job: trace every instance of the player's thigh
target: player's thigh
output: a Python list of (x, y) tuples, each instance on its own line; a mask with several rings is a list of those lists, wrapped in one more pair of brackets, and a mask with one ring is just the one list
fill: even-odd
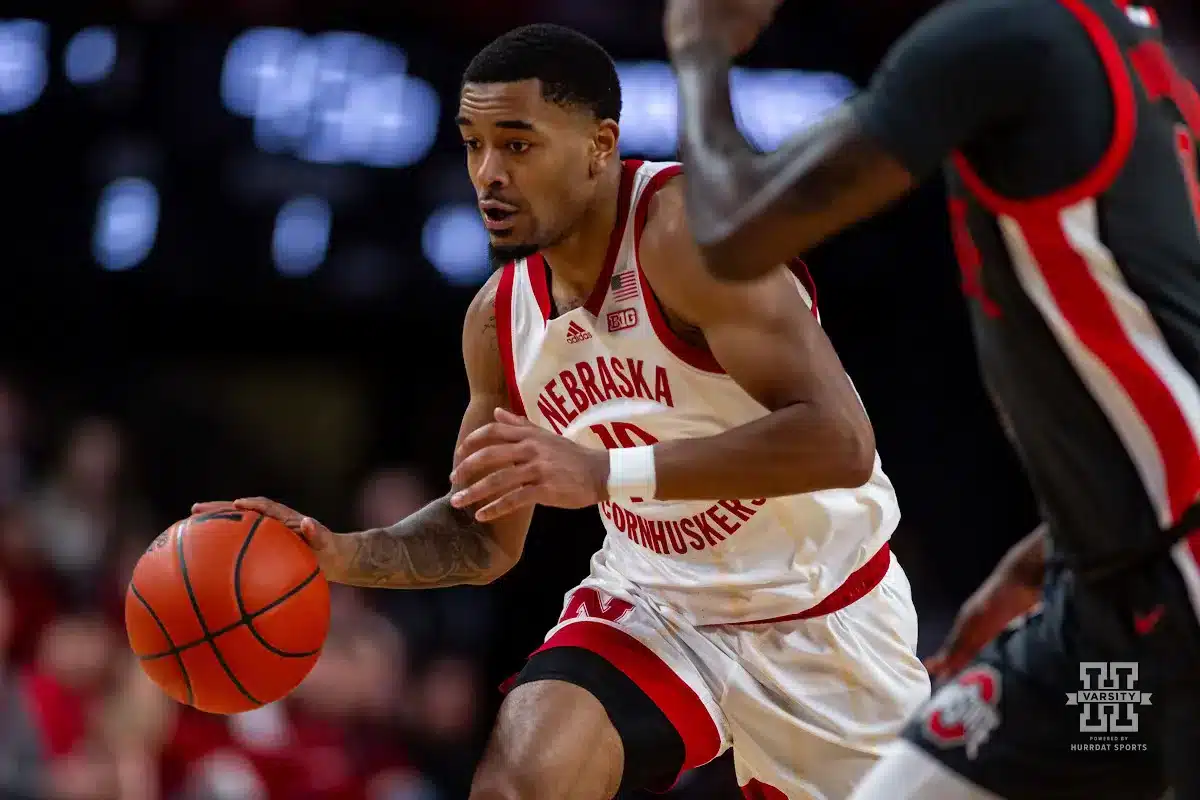
[(929, 697), (930, 681), (916, 654), (916, 618), (904, 572), (894, 563), (881, 585), (856, 603), (824, 617), (725, 633), (734, 648), (740, 676), (731, 681), (722, 706), (729, 724), (739, 779), (748, 796), (842, 800), (876, 762), (884, 748), (897, 739), (910, 715)]
[(1047, 585), (1043, 610), (989, 644), (975, 661), (937, 691), (906, 727), (905, 739), (970, 784), (998, 796), (1018, 800), (1109, 800), (1157, 800), (1165, 790), (1160, 763), (1161, 755), (1116, 736), (1081, 731), (1087, 709), (1067, 704), (1067, 697), (1085, 688), (1080, 681), (1081, 663), (1118, 660), (1122, 653), (1083, 631), (1070, 578)]
[(635, 598), (611, 596), (598, 587), (582, 587), (568, 595), (563, 617), (514, 681), (518, 688), (549, 681), (566, 684), (590, 696), (602, 711), (621, 745), (619, 764), (620, 787), (624, 790), (665, 789), (673, 784), (681, 772), (706, 764), (726, 748), (725, 724), (710, 687), (698, 668), (696, 654), (679, 640), (679, 625), (667, 624), (653, 607)]
[(523, 800), (527, 798), (605, 800), (615, 795), (621, 781), (623, 756), (622, 743), (602, 704), (587, 690), (567, 682), (555, 680), (540, 680), (516, 686), (506, 697), (473, 782), (471, 797), (475, 800)]

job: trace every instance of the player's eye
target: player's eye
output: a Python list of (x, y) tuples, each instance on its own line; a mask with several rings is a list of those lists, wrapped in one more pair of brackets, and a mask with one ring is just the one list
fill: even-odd
[(463, 146), (467, 151), (472, 152), (478, 149), (480, 145), (478, 141), (473, 139), (463, 140)]
[(528, 142), (516, 140), (507, 143), (506, 147), (512, 152), (518, 154), (527, 152), (531, 146)]

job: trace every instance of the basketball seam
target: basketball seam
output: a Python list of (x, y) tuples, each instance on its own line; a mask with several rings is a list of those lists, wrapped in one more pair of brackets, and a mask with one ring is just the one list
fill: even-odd
[[(320, 648), (306, 652), (285, 651), (269, 643), (253, 625), (253, 617), (247, 613), (241, 589), (241, 574), (244, 561), (257, 529), (257, 523), (247, 534), (235, 562), (234, 573), (234, 594), (239, 613), (245, 623), (247, 628), (261, 646), (277, 656), (291, 658), (300, 658), (312, 656), (320, 652)], [(293, 591), (298, 592), (311, 582), (320, 571), (318, 566), (318, 570)]]
[[(146, 654), (138, 655), (139, 659), (145, 661), (155, 660), (179, 654), (232, 631), (245, 623), (248, 627), (250, 621), (264, 615), (295, 595), (308, 586), (322, 572), (317, 568), (300, 583), (258, 611), (245, 615), (237, 621), (215, 630), (209, 635), (178, 645), (173, 645), (170, 649)], [(304, 657), (314, 655), (320, 652), (319, 648), (313, 651), (302, 653), (292, 653), (281, 651), (276, 653), (285, 657)]]
[[(191, 583), (186, 563), (184, 544), (184, 535), (190, 526), (185, 523), (180, 528), (177, 534), (177, 541), (176, 552), (185, 588), (191, 605), (206, 639), (218, 662), (237, 690), (257, 707), (263, 705), (240, 682), (227, 663), (208, 629)], [(262, 522), (264, 518), (260, 515), (258, 519), (253, 523), (247, 537), (252, 536), (254, 531)]]
[[(173, 646), (173, 641), (165, 625), (150, 605), (137, 589), (135, 583), (130, 582), (130, 591), (146, 610), (159, 629), (168, 643)], [(195, 699), (193, 690), (187, 670), (180, 653), (174, 653), (175, 659), (185, 683), (185, 687), (187, 691), (187, 704), (192, 705)]]

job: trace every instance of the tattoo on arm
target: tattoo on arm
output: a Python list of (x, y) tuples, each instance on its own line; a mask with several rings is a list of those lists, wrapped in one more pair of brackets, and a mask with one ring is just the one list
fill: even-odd
[(341, 578), (345, 584), (367, 587), (424, 588), (488, 582), (507, 566), (507, 559), (493, 540), (490, 525), (476, 521), (472, 511), (452, 508), (447, 496), (431, 503), (393, 526), (354, 534), (355, 546)]

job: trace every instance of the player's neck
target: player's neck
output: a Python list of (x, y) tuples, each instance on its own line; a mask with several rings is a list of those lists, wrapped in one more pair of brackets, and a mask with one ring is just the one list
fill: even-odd
[(618, 161), (603, 177), (592, 206), (585, 212), (575, 230), (556, 245), (542, 249), (543, 254), (551, 269), (558, 290), (584, 298), (589, 296), (603, 270), (613, 229), (617, 222), (622, 166)]

